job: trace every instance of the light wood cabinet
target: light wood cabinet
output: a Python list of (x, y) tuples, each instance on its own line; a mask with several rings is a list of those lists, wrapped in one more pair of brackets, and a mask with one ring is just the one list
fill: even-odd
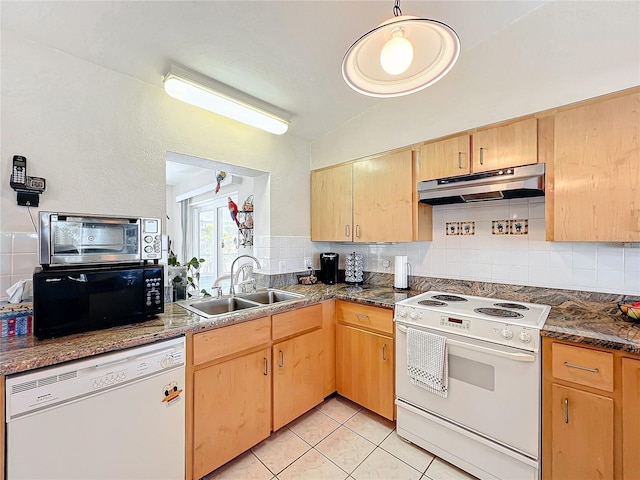
[(311, 239), (315, 241), (392, 242), (406, 242), (431, 239), (431, 208), (426, 205), (418, 204), (414, 171), (413, 150), (407, 149), (311, 172)]
[(632, 91), (560, 110), (554, 116), (553, 162), (547, 168), (547, 241), (640, 242), (640, 143), (640, 88)]
[(427, 143), (420, 148), (420, 160), (418, 170), (418, 181), (431, 180), (509, 167), (513, 167), (538, 163), (538, 119), (532, 117), (521, 120), (506, 122), (497, 126), (475, 130), (471, 133), (467, 133)]
[(271, 431), (270, 349), (266, 348), (250, 354), (242, 356), (198, 370), (194, 374), (194, 422), (193, 442), (194, 454), (193, 477), (200, 478), (239, 455), (269, 436)]
[(640, 359), (622, 358), (622, 462), (623, 480), (636, 480), (640, 479)]
[(187, 336), (187, 391), (193, 394), (187, 397), (186, 419), (187, 478), (200, 478), (237, 456), (269, 436), (271, 429), (271, 354), (270, 347), (271, 317), (264, 317), (258, 319)]
[(275, 431), (306, 412), (323, 401), (323, 364), (320, 360), (320, 349), (322, 341), (322, 333), (320, 329), (273, 345), (274, 372), (273, 379), (273, 420), (272, 429)]
[(577, 344), (543, 336), (543, 352), (542, 463), (544, 480), (611, 479), (640, 480), (640, 357), (627, 352)]
[(474, 132), (472, 138), (473, 146), (472, 163), (472, 172), (478, 172), (488, 171), (502, 168), (513, 167), (538, 163), (538, 127), (536, 118), (528, 118), (528, 119), (516, 121)]
[(453, 137), (428, 143), (422, 146), (420, 150), (420, 159), (418, 169), (418, 181), (421, 181), (444, 178), (466, 174), (470, 172), (471, 165), (470, 134), (464, 134)]
[(378, 332), (393, 332), (392, 310), (362, 305), (338, 300), (336, 306), (337, 325), (336, 330), (336, 386), (339, 394), (390, 420), (394, 419), (394, 377), (395, 371), (394, 342), (393, 333), (382, 334)]
[(352, 197), (352, 164), (350, 163), (311, 172), (311, 237), (313, 241), (352, 241), (352, 214), (353, 210)]
[(613, 444), (614, 440), (613, 423), (614, 410), (613, 399), (553, 383), (551, 401), (552, 430), (553, 434), (551, 441), (551, 471), (554, 479), (613, 479), (614, 455)]

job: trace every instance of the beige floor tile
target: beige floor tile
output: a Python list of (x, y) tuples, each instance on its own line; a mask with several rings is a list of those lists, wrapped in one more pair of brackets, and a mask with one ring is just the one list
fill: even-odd
[(425, 474), (425, 478), (432, 480), (473, 480), (476, 478), (439, 458), (436, 458), (428, 468)]
[(314, 446), (329, 435), (332, 432), (341, 425), (330, 417), (319, 411), (314, 409), (288, 425), (288, 428), (312, 446)]
[(422, 473), (416, 470), (392, 455), (378, 447), (351, 475), (356, 480), (417, 480), (421, 478)]
[(435, 456), (428, 452), (410, 443), (405, 441), (394, 431), (379, 445), (385, 450), (421, 472), (424, 472), (433, 460)]
[(268, 470), (258, 459), (254, 454), (249, 451), (234, 459), (205, 477), (205, 480), (235, 480), (239, 479), (246, 480), (269, 480), (273, 478), (273, 473)]
[(315, 450), (311, 450), (304, 455), (278, 475), (278, 480), (345, 480), (349, 475)]
[(382, 442), (395, 427), (394, 423), (387, 420), (372, 412), (363, 409), (347, 421), (344, 425), (375, 444), (378, 445)]
[(251, 450), (256, 456), (269, 470), (275, 474), (279, 473), (309, 450), (310, 446), (287, 428), (283, 428), (256, 446)]
[(337, 421), (341, 423), (345, 422), (363, 408), (343, 397), (337, 396), (332, 396), (316, 408)]
[(356, 467), (376, 448), (375, 445), (346, 427), (342, 426), (317, 445), (315, 448), (345, 471), (349, 473), (353, 472)]

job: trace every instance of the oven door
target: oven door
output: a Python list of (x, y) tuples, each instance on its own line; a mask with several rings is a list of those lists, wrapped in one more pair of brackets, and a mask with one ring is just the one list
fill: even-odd
[[(535, 459), (539, 457), (540, 360), (537, 354), (441, 331), (436, 331), (408, 323), (396, 322), (396, 394), (398, 398), (412, 405), (489, 439), (521, 452)], [(407, 373), (407, 326), (447, 337), (449, 380), (447, 398), (440, 397), (412, 383)]]

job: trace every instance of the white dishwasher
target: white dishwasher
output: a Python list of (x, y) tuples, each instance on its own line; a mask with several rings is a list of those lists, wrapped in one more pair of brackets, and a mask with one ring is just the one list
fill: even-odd
[(153, 480), (184, 479), (185, 469), (185, 338), (180, 338), (105, 354), (7, 377), (6, 385), (7, 457), (7, 479), (39, 480), (88, 480), (92, 479)]

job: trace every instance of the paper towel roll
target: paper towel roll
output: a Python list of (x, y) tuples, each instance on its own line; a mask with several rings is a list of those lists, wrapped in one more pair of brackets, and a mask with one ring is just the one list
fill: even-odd
[(405, 255), (395, 256), (394, 263), (394, 287), (396, 288), (403, 289), (408, 288), (408, 257)]

